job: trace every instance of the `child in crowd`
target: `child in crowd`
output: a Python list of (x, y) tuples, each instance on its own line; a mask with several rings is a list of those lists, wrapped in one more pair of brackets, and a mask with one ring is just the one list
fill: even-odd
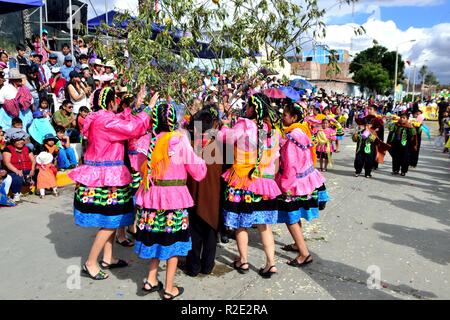
[(160, 260), (167, 260), (166, 273), (166, 283), (163, 295), (164, 300), (171, 300), (181, 295), (185, 290), (181, 287), (175, 287), (173, 283), (177, 267), (179, 256), (186, 256), (192, 248), (189, 226), (189, 214), (187, 209), (195, 205), (186, 185), (186, 180), (188, 173), (198, 182), (206, 176), (206, 162), (195, 154), (187, 136), (180, 132), (176, 132), (177, 126), (176, 110), (171, 103), (161, 102), (153, 108), (151, 122), (153, 126), (151, 133), (141, 138), (137, 143), (137, 150), (146, 155), (148, 160), (144, 162), (141, 169), (143, 180), (136, 194), (136, 204), (138, 208), (136, 219), (137, 231), (135, 245), (135, 252), (143, 259), (150, 259), (150, 271), (142, 289), (146, 294), (163, 290), (163, 284), (158, 279), (158, 269)]
[(51, 133), (44, 135), (43, 144), (42, 152), (43, 151), (49, 153), (53, 156), (54, 162), (55, 164), (59, 152), (59, 148), (57, 145), (57, 144), (59, 140)]
[(42, 114), (44, 118), (51, 119), (52, 115), (49, 107), (49, 103), (47, 99), (48, 98), (42, 97), (40, 100), (40, 102), (38, 110)]
[(325, 186), (325, 179), (315, 167), (316, 155), (315, 148), (310, 130), (307, 123), (303, 123), (303, 112), (300, 106), (292, 105), (287, 105), (284, 110), (283, 117), (283, 121), (285, 137), (280, 151), (281, 155), (280, 168), (276, 178), (277, 183), (283, 193), (278, 199), (278, 223), (285, 223), (295, 243), (283, 247), (283, 250), (297, 252), (298, 256), (287, 263), (294, 267), (302, 267), (312, 262), (313, 260), (309, 252), (303, 236), (301, 218), (309, 221), (318, 217), (319, 210), (324, 209), (325, 205), (328, 200), (328, 195)]
[[(26, 132), (23, 128), (23, 121), (18, 117), (16, 117), (12, 119), (11, 128), (5, 131), (5, 137), (7, 141), (11, 140), (12, 135), (18, 131), (19, 130)], [(34, 146), (31, 142), (29, 137), (27, 133), (27, 136), (25, 142), (28, 149), (32, 152), (34, 151)]]
[(78, 132), (82, 132), (84, 121), (87, 116), (90, 112), (90, 111), (86, 106), (82, 106), (81, 108), (80, 106), (79, 112), (76, 119), (76, 128), (80, 131)]
[(320, 162), (320, 171), (327, 171), (328, 165), (332, 163), (332, 153), (334, 152), (333, 141), (336, 141), (336, 132), (334, 129), (330, 128), (330, 124), (328, 119), (322, 119), (322, 128), (318, 131), (316, 135), (317, 149), (317, 156)]
[(58, 156), (57, 160), (59, 169), (71, 169), (75, 168), (78, 164), (75, 153), (74, 149), (70, 146), (70, 139), (66, 134), (65, 136), (65, 131), (64, 127), (60, 126), (56, 126), (55, 129), (58, 138), (61, 143), (61, 148), (59, 148)]
[(36, 158), (37, 167), (39, 170), (37, 178), (37, 189), (39, 190), (41, 199), (45, 198), (45, 189), (52, 189), (54, 196), (58, 197), (58, 193), (56, 179), (57, 169), (53, 163), (53, 157), (50, 153), (46, 152), (41, 152)]
[(366, 118), (358, 119), (356, 121), (359, 127), (358, 131), (353, 134), (352, 140), (357, 143), (354, 165), (355, 171), (355, 176), (357, 177), (361, 174), (363, 167), (365, 170), (365, 177), (368, 178), (372, 177), (371, 173), (373, 168), (376, 150), (375, 146), (375, 142), (377, 138), (377, 135), (371, 131), (371, 124), (367, 123)]

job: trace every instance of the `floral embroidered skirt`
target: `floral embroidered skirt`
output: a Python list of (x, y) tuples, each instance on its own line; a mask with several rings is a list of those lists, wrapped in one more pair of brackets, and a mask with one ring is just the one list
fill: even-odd
[(263, 195), (259, 195), (249, 191), (240, 189), (235, 189), (228, 186), (225, 191), (225, 199), (223, 207), (224, 219), (225, 226), (233, 229), (244, 228), (250, 228), (254, 225), (263, 224), (276, 224), (278, 215), (278, 202), (276, 198), (271, 199), (270, 197)]
[(159, 210), (142, 208), (138, 208), (136, 218), (137, 231), (135, 245), (135, 252), (140, 258), (147, 259), (155, 258), (162, 260), (166, 260), (172, 257), (179, 256), (186, 256), (192, 247), (191, 239), (189, 229), (189, 218), (187, 209), (165, 210)]
[(132, 190), (129, 185), (122, 187), (88, 187), (80, 184), (75, 187), (74, 208), (74, 213), (75, 223), (82, 227), (89, 227), (115, 229), (120, 227), (132, 225), (134, 222), (134, 211)]
[(278, 206), (279, 210), (278, 215), (278, 223), (294, 224), (299, 222), (302, 218), (309, 222), (310, 221), (319, 217), (319, 210), (324, 210), (326, 203), (329, 199), (325, 184), (314, 190), (312, 194), (301, 196), (294, 196), (287, 194), (283, 194), (278, 197)]

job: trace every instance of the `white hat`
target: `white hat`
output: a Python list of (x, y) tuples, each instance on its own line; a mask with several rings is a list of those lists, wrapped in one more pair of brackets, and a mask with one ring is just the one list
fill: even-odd
[(101, 60), (102, 59), (95, 59), (93, 64), (96, 65), (104, 66), (103, 65), (103, 64)]
[(51, 70), (52, 73), (55, 74), (60, 73), (60, 67), (53, 67)]
[(89, 69), (89, 65), (85, 64), (82, 64), (80, 69), (82, 70)]
[(112, 74), (104, 74), (100, 76), (100, 81), (105, 82), (109, 82), (113, 80), (114, 79), (114, 75)]
[(21, 80), (26, 76), (20, 73), (19, 69), (15, 68), (11, 68), (9, 71), (9, 73), (7, 79), (12, 80)]
[(53, 162), (53, 155), (47, 152), (41, 152), (36, 158), (36, 162), (41, 165), (44, 165), (49, 164)]
[(117, 69), (116, 68), (113, 61), (109, 61), (103, 66), (105, 67), (109, 67), (113, 69)]

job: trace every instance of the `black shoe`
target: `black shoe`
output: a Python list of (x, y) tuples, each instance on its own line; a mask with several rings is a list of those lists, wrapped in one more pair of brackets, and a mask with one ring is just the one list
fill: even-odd
[(105, 269), (110, 269), (123, 268), (128, 266), (128, 263), (126, 261), (119, 259), (117, 263), (111, 264), (104, 262), (106, 261), (101, 261), (100, 264), (101, 267)]
[(240, 261), (234, 261), (232, 265), (234, 269), (238, 271), (241, 274), (247, 274), (249, 272), (249, 268), (241, 268), (246, 265), (248, 266), (248, 263), (242, 263), (242, 264), (238, 266), (237, 263)]
[(192, 277), (197, 277), (199, 272), (194, 272), (189, 270), (185, 270), (183, 271), (187, 276)]
[[(161, 291), (163, 288), (163, 283), (160, 281), (158, 281), (158, 284), (154, 286), (153, 286), (149, 283), (147, 279), (146, 279), (144, 283), (144, 286), (142, 287), (142, 291), (144, 291), (146, 295), (147, 294), (154, 292)], [(146, 286), (147, 284), (150, 288), (151, 289), (147, 289)]]
[(407, 173), (402, 173), (404, 172), (400, 173), (401, 176), (405, 176), (406, 174)]
[(270, 271), (276, 266), (272, 266), (266, 271), (264, 271), (264, 268), (261, 268), (259, 271), (259, 275), (264, 278), (267, 279), (271, 278), (272, 276), (273, 275), (277, 273), (277, 272)]
[[(177, 295), (173, 295), (167, 292), (164, 292), (163, 299), (164, 300), (172, 300), (176, 298), (177, 297), (178, 297), (184, 293), (184, 288), (182, 287), (177, 287), (178, 291), (179, 291)], [(170, 297), (168, 298), (164, 297), (166, 296)]]
[(311, 255), (308, 255), (305, 260), (301, 263), (300, 264), (296, 258), (288, 262), (287, 264), (294, 267), (300, 268), (305, 266), (313, 262)]
[(365, 175), (366, 178), (372, 178), (372, 175)]
[(83, 266), (82, 273), (82, 275), (87, 276), (94, 280), (104, 280), (108, 278), (109, 276), (108, 274), (101, 270), (95, 275), (93, 277), (89, 271), (85, 263)]
[(121, 242), (117, 239), (116, 238), (116, 243), (124, 247), (133, 247), (134, 245), (134, 243), (128, 239), (125, 240)]
[(229, 238), (227, 234), (222, 234), (224, 235), (221, 235), (220, 239), (221, 243), (225, 243), (225, 244), (230, 242)]

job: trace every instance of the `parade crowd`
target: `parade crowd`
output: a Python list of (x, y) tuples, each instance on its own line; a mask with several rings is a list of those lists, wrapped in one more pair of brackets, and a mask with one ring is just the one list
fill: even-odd
[[(239, 253), (232, 265), (238, 273), (247, 274), (250, 270), (248, 255), (249, 229), (256, 228), (260, 236), (266, 260), (258, 275), (269, 279), (277, 272), (272, 224), (285, 224), (293, 240), (281, 249), (298, 253), (297, 257), (287, 262), (291, 267), (304, 267), (314, 261), (303, 237), (302, 224), (318, 218), (329, 199), (323, 172), (333, 170), (333, 159), (338, 156), (343, 138), (355, 141), (354, 175), (371, 178), (388, 151), (392, 158), (392, 174), (405, 176), (409, 168), (418, 166), (422, 133), (429, 133), (417, 102), (403, 107), (393, 106), (390, 100), (356, 98), (323, 91), (299, 90), (296, 99), (285, 91), (287, 84), (265, 73), (251, 78), (206, 71), (196, 90), (185, 92), (193, 101), (191, 105), (181, 105), (144, 86), (138, 94), (131, 94), (120, 68), (110, 62), (104, 63), (81, 38), (74, 39), (74, 53), (66, 43), (59, 52), (40, 43), (49, 43), (45, 29), (41, 37), (35, 36), (29, 43), (32, 52), (28, 57), (25, 45), (17, 44), (17, 54), (0, 53), (0, 146), (2, 153), (0, 205), (15, 206), (20, 203), (24, 187), (43, 198), (49, 192), (58, 197), (57, 172), (67, 170), (69, 177), (76, 183), (73, 206), (75, 225), (98, 229), (87, 259), (83, 264), (83, 274), (98, 281), (109, 278), (108, 269), (127, 267), (127, 262), (114, 256), (113, 243), (132, 248), (141, 259), (149, 259), (149, 272), (142, 288), (145, 293), (162, 292), (163, 299), (173, 299), (183, 293), (184, 288), (175, 286), (174, 281), (179, 257), (187, 257), (183, 270), (187, 275), (210, 274), (214, 268), (217, 241), (229, 242), (229, 236), (236, 240)], [(439, 102), (441, 134), (448, 140), (450, 124), (448, 102), (443, 99)], [(167, 261), (165, 285), (159, 280), (158, 269), (161, 260)], [(56, 101), (60, 103), (59, 110), (53, 110)]]

